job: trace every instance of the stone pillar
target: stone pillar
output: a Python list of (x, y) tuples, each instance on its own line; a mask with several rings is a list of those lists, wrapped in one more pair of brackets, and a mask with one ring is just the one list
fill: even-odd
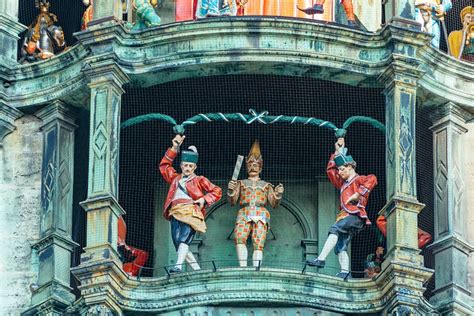
[[(87, 200), (81, 203), (82, 206), (87, 213), (87, 246), (81, 257), (81, 263), (79, 267), (74, 268), (73, 272), (83, 285), (82, 293), (87, 305), (93, 308), (106, 307), (114, 311), (114, 315), (122, 312), (108, 291), (113, 291), (116, 282), (111, 281), (118, 275), (124, 276), (117, 251), (118, 225), (118, 218), (125, 213), (118, 202), (119, 141), (121, 104), (122, 87), (129, 79), (112, 59), (111, 59), (86, 69), (86, 77), (90, 78), (90, 139), (89, 152), (88, 195)], [(99, 286), (100, 289), (89, 290), (89, 287)]]
[(3, 43), (0, 47), (0, 64), (7, 66), (11, 66), (17, 63), (17, 43), (20, 37), (17, 35), (26, 30), (25, 26), (18, 22), (18, 6), (19, 0), (2, 0), (0, 3), (0, 43)]
[(469, 210), (466, 203), (466, 190), (463, 157), (464, 146), (463, 139), (464, 135), (467, 131), (466, 121), (473, 116), (449, 101), (448, 103), (438, 108), (432, 115), (433, 124), (432, 128), (434, 144), (434, 173), (435, 225), (434, 242), (430, 247), (435, 257), (435, 287), (431, 301), (442, 314), (469, 315), (474, 314), (474, 300), (471, 296), (468, 280), (469, 262), (470, 253), (474, 252), (474, 247), (469, 243), (467, 222)]
[(41, 129), (43, 136), (43, 157), (42, 168), (40, 239), (32, 247), (37, 253), (39, 262), (38, 279), (33, 292), (32, 303), (33, 307), (24, 314), (35, 314), (39, 312), (46, 315), (57, 315), (61, 313), (75, 300), (75, 296), (71, 293), (70, 280), (71, 257), (74, 249), (77, 245), (72, 239), (72, 208), (73, 186), (74, 148), (75, 115), (73, 110), (60, 101), (56, 101), (35, 113), (43, 122)]
[(93, 5), (93, 20), (88, 24), (88, 28), (95, 29), (93, 28), (99, 24), (115, 23), (113, 22), (122, 20), (122, 0), (94, 0)]
[(423, 209), (424, 205), (418, 202), (416, 192), (416, 140), (415, 133), (416, 93), (417, 81), (422, 74), (419, 70), (416, 54), (417, 47), (422, 46), (425, 42), (417, 41), (409, 42), (405, 40), (412, 34), (406, 27), (403, 31), (397, 27), (389, 26), (393, 48), (392, 57), (392, 62), (380, 78), (384, 86), (386, 121), (386, 189), (387, 205), (379, 212), (387, 218), (387, 252), (383, 266), (382, 274), (392, 279), (391, 285), (393, 289), (386, 311), (391, 314), (395, 312), (409, 311), (414, 312), (423, 301), (424, 283), (432, 275), (432, 271), (423, 267), (423, 259), (418, 248), (417, 233), (418, 214)]
[(86, 71), (90, 80), (89, 86), (91, 90), (90, 111), (89, 179), (88, 198), (81, 204), (87, 213), (87, 245), (86, 252), (81, 260), (82, 262), (109, 259), (118, 259), (117, 246), (118, 225), (117, 218), (125, 213), (118, 203), (119, 142), (121, 102), (121, 96), (123, 92), (122, 85), (128, 82), (128, 78), (112, 60), (110, 63)]

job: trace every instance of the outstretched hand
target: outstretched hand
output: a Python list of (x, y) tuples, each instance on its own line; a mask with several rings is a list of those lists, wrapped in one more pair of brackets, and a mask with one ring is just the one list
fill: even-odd
[(275, 187), (274, 191), (278, 197), (281, 197), (283, 195), (284, 189), (283, 184), (279, 183), (281, 184), (279, 184)]

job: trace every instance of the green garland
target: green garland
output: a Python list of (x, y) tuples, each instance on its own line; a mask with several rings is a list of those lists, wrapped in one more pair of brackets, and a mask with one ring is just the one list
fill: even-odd
[(262, 124), (273, 124), (277, 123), (286, 124), (293, 124), (317, 126), (332, 130), (338, 138), (345, 136), (349, 126), (354, 123), (366, 123), (385, 133), (385, 126), (380, 122), (372, 118), (364, 116), (352, 116), (345, 121), (342, 128), (339, 128), (332, 123), (327, 121), (311, 117), (291, 116), (287, 116), (283, 115), (275, 116), (268, 115), (268, 111), (264, 111), (259, 113), (250, 108), (249, 114), (235, 113), (213, 113), (199, 114), (192, 117), (179, 124), (171, 117), (167, 115), (159, 113), (152, 113), (139, 116), (129, 119), (121, 124), (122, 129), (144, 122), (155, 120), (164, 121), (173, 125), (173, 131), (178, 134), (184, 134), (186, 127), (202, 122), (212, 122), (216, 121), (235, 122), (243, 122), (247, 124), (251, 124), (255, 122)]

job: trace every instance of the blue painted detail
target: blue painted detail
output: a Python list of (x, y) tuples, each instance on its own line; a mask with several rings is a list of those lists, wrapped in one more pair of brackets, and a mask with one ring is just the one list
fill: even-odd
[(39, 254), (39, 261), (41, 262), (45, 262), (47, 261), (54, 256), (54, 248), (50, 246), (43, 251)]

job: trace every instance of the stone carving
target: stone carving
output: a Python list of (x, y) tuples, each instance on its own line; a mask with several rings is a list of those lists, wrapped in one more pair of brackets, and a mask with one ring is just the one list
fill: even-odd
[(114, 314), (112, 310), (105, 305), (104, 304), (100, 304), (98, 305), (94, 305), (88, 308), (86, 316), (113, 316)]

